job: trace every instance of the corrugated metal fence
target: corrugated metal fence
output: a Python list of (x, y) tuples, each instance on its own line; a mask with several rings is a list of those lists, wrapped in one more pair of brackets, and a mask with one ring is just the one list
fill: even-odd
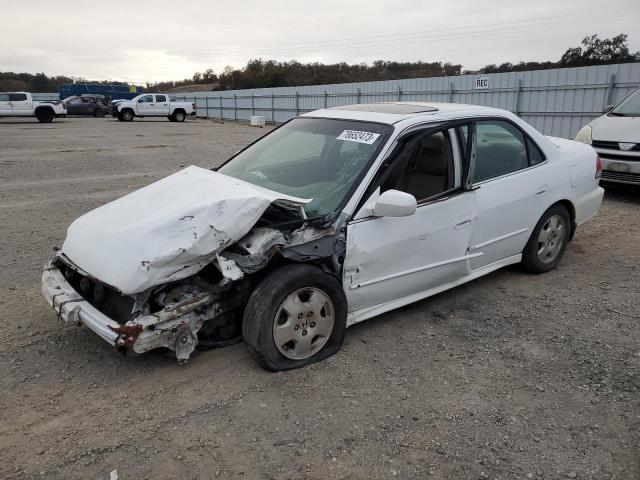
[(582, 126), (601, 114), (606, 105), (616, 103), (640, 85), (640, 63), (597, 66), (481, 75), (471, 75), (310, 86), (254, 89), (217, 92), (175, 94), (177, 99), (197, 102), (198, 117), (240, 121), (248, 121), (251, 115), (263, 115), (269, 123), (279, 123), (311, 110), (348, 104), (390, 101), (418, 101), (451, 102), (482, 105), (511, 110), (545, 134), (572, 138)]

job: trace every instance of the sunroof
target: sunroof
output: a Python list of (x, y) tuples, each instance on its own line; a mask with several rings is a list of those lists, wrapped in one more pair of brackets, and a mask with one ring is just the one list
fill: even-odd
[(439, 109), (430, 106), (414, 104), (400, 103), (372, 103), (370, 104), (358, 104), (333, 107), (330, 109), (341, 110), (358, 111), (393, 114), (408, 114), (424, 112), (433, 112)]

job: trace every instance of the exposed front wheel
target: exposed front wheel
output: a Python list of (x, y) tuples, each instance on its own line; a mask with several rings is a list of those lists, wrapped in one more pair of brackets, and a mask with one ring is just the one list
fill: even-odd
[(544, 273), (553, 269), (559, 262), (566, 249), (570, 238), (571, 222), (570, 216), (567, 210), (564, 206), (557, 204), (549, 208), (542, 216), (534, 229), (530, 238), (523, 252), (522, 264), (527, 271), (534, 273)]
[(249, 351), (263, 368), (276, 371), (297, 368), (322, 360), (336, 353), (342, 345), (346, 329), (347, 303), (341, 283), (334, 277), (311, 265), (300, 264), (285, 266), (269, 274), (252, 293), (244, 313), (243, 326), (243, 335)]
[(121, 117), (122, 121), (124, 121), (129, 122), (133, 120), (134, 116), (133, 112), (129, 110), (124, 110), (126, 111), (121, 112), (119, 118)]
[(36, 111), (36, 117), (40, 123), (51, 123), (54, 117), (53, 111), (48, 108), (44, 108)]

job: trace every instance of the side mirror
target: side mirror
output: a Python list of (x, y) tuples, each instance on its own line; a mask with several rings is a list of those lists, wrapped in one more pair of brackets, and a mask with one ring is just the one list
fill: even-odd
[(393, 190), (388, 190), (381, 194), (373, 206), (372, 211), (373, 215), (380, 217), (398, 217), (409, 216), (415, 213), (417, 206), (416, 198), (412, 194), (391, 189)]
[(604, 114), (606, 114), (610, 112), (614, 109), (615, 105), (606, 105), (603, 111)]

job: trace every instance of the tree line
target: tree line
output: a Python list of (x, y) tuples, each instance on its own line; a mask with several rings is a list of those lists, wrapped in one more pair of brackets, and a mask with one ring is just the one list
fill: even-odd
[[(567, 49), (558, 61), (489, 64), (478, 70), (463, 70), (462, 65), (445, 62), (403, 62), (378, 60), (371, 63), (349, 64), (345, 62), (330, 64), (255, 59), (250, 60), (245, 67), (238, 69), (228, 66), (218, 75), (211, 69), (196, 73), (190, 78), (176, 81), (162, 82), (146, 85), (149, 90), (167, 91), (173, 88), (192, 85), (201, 85), (212, 91), (325, 84), (457, 75), (507, 72), (634, 62), (640, 62), (640, 51), (630, 52), (626, 33), (609, 38), (601, 39), (595, 34), (584, 38), (578, 46)], [(49, 77), (43, 73), (32, 74), (26, 73), (0, 72), (0, 91), (56, 92), (61, 84), (88, 81), (64, 76)], [(123, 83), (102, 80), (94, 83)]]

